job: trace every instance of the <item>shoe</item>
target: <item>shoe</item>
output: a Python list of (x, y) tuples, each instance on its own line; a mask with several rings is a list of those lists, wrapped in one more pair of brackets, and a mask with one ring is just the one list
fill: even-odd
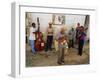
[(82, 56), (82, 54), (79, 55)]
[(82, 54), (77, 54), (80, 56), (82, 56)]
[(64, 65), (66, 63), (62, 62), (56, 62), (60, 65)]
[(56, 62), (60, 65), (63, 63), (60, 62)]
[(33, 54), (32, 52), (32, 56), (35, 56), (34, 52)]
[(66, 61), (61, 61), (63, 63)]
[(35, 52), (31, 54), (35, 56), (37, 53)]
[(37, 54), (37, 52), (34, 52), (34, 54)]
[(48, 58), (50, 56), (46, 54), (45, 57)]
[(64, 65), (66, 63), (63, 62), (60, 64)]

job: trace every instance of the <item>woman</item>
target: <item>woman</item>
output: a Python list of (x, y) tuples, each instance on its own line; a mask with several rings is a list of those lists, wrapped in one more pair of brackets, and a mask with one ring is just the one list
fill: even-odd
[(82, 56), (82, 54), (84, 43), (86, 35), (84, 32), (84, 27), (82, 26), (81, 25), (78, 37), (78, 55)]
[(58, 35), (58, 46), (59, 48), (58, 59), (57, 63), (60, 64), (64, 64), (65, 60), (64, 62), (65, 49), (68, 48), (67, 42), (67, 38), (65, 34), (65, 29), (64, 31), (63, 27)]

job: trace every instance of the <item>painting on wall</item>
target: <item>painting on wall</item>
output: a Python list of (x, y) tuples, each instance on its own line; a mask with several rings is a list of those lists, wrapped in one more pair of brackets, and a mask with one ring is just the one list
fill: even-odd
[(56, 25), (61, 25), (65, 24), (65, 15), (57, 14), (53, 14), (53, 24)]

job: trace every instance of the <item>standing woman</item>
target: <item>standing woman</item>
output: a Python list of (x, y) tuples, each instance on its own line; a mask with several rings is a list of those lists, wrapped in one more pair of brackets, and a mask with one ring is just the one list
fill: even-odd
[(82, 56), (82, 54), (84, 43), (86, 35), (84, 32), (84, 27), (82, 26), (81, 25), (78, 37), (78, 55)]
[(68, 45), (67, 44), (67, 38), (65, 34), (65, 30), (62, 28), (60, 32), (59, 32), (57, 37), (58, 41), (59, 52), (58, 53), (58, 59), (57, 63), (61, 65), (62, 63), (63, 65), (65, 61), (64, 60), (65, 50)]
[(49, 27), (47, 29), (47, 38), (46, 47), (45, 51), (52, 50), (53, 37), (53, 30), (52, 23), (49, 23)]

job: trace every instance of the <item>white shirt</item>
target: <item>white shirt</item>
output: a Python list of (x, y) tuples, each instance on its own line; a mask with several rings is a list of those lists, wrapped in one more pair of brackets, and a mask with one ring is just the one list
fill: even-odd
[(32, 32), (36, 32), (36, 28), (30, 27), (30, 31), (29, 40), (35, 40), (36, 38), (35, 39), (35, 34)]

